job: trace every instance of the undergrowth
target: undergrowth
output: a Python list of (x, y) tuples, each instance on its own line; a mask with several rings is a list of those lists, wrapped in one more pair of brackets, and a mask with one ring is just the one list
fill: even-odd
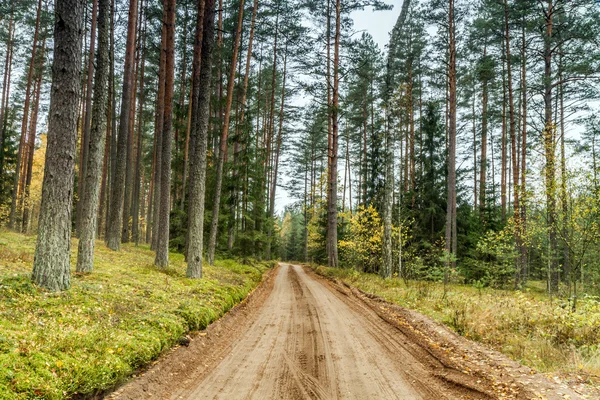
[(578, 301), (577, 311), (573, 312), (567, 302), (555, 299), (552, 303), (546, 295), (537, 290), (537, 283), (533, 282), (531, 288), (520, 291), (501, 290), (464, 285), (450, 285), (445, 298), (442, 283), (419, 281), (405, 282), (397, 278), (384, 279), (377, 275), (362, 273), (350, 269), (314, 267), (317, 272), (323, 275), (338, 278), (366, 292), (378, 295), (388, 301), (422, 313), (448, 326), (460, 335), (485, 344), (524, 364), (542, 372), (563, 373), (575, 373), (590, 383), (598, 384), (600, 373), (600, 301), (597, 297), (586, 296)]
[[(163, 272), (153, 266), (154, 254), (147, 247), (124, 244), (120, 252), (112, 252), (99, 241), (96, 246), (95, 269), (92, 274), (72, 276), (72, 289), (61, 293), (48, 293), (33, 285), (29, 279), (33, 260), (35, 238), (7, 232), (0, 232), (0, 399), (61, 399), (79, 395), (89, 395), (112, 388), (158, 357), (160, 353), (176, 344), (187, 332), (203, 329), (243, 299), (260, 282), (263, 272), (270, 266), (265, 263), (242, 265), (232, 260), (217, 260), (214, 267), (204, 265), (202, 279), (193, 280), (185, 278), (185, 264), (181, 254), (170, 254), (170, 268)], [(73, 250), (72, 261), (74, 266), (76, 254)], [(78, 249), (75, 240), (71, 249)]]

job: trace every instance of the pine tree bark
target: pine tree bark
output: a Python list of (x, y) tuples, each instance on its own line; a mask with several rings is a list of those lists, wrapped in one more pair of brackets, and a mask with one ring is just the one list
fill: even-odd
[(48, 122), (48, 136), (37, 242), (33, 264), (32, 281), (44, 288), (52, 291), (67, 290), (70, 286), (70, 251), (73, 183), (77, 133), (78, 103), (80, 92), (81, 62), (81, 36), (83, 28), (83, 12), (85, 5), (85, 0), (55, 0), (55, 9), (56, 23), (54, 27), (54, 52), (50, 106)]
[(194, 58), (195, 69), (192, 89), (194, 94), (192, 99), (193, 105), (192, 143), (195, 149), (191, 152), (190, 167), (187, 257), (188, 262), (186, 276), (190, 278), (201, 278), (202, 274), (203, 254), (202, 256), (205, 199), (206, 157), (210, 111), (210, 106), (212, 67), (212, 59), (214, 44), (214, 18), (215, 0), (198, 0), (198, 18), (196, 30)]
[[(514, 231), (515, 245), (518, 251), (522, 247), (519, 197), (519, 174), (517, 144), (517, 132), (515, 118), (515, 111), (512, 80), (512, 65), (510, 43), (509, 14), (508, 1), (504, 0), (505, 44), (507, 75), (508, 96), (509, 116), (509, 125), (511, 144), (511, 154), (513, 181), (513, 217), (515, 226)], [(515, 287), (518, 288), (521, 284), (521, 274), (520, 259), (516, 258), (515, 274)]]
[(32, 53), (29, 64), (23, 109), (23, 115), (22, 119), (20, 140), (18, 149), (14, 179), (11, 206), (8, 225), (10, 229), (15, 229), (17, 201), (18, 194), (22, 192), (23, 186), (21, 183), (23, 177), (21, 173), (23, 166), (23, 154), (25, 150), (31, 94), (31, 88), (33, 81), (33, 76), (35, 67), (37, 46), (38, 42), (40, 26), (40, 20), (42, 5), (42, 0), (39, 0), (36, 15), (36, 21), (32, 49)]
[(3, 78), (2, 95), (0, 103), (0, 176), (3, 176), (4, 168), (4, 157), (5, 135), (4, 137), (6, 111), (8, 103), (8, 99), (10, 96), (11, 72), (13, 47), (13, 34), (14, 15), (13, 17), (14, 4), (11, 8), (11, 16), (10, 14), (6, 46), (6, 52)]
[[(487, 76), (484, 76), (482, 82), (482, 105), (481, 138), (480, 172), (480, 187), (479, 204), (483, 221), (483, 212), (487, 206), (487, 153), (488, 131), (488, 81)], [(487, 44), (484, 48), (484, 59), (487, 55)]]
[[(524, 235), (526, 232), (526, 224), (527, 220), (526, 205), (526, 184), (527, 152), (527, 74), (526, 76), (527, 64), (526, 39), (525, 34), (525, 24), (523, 21), (522, 28), (522, 35), (521, 39), (522, 43), (521, 58), (521, 83), (522, 87), (521, 92), (522, 100), (521, 125), (521, 160), (520, 164), (521, 172), (521, 186), (520, 190), (521, 194), (521, 228)], [(520, 278), (523, 285), (527, 281), (527, 245), (522, 243), (520, 254), (520, 267), (521, 265)]]
[(145, 69), (146, 45), (146, 31), (147, 17), (145, 14), (144, 23), (144, 28), (141, 34), (143, 37), (140, 51), (141, 53), (141, 63), (139, 77), (139, 99), (137, 137), (135, 164), (135, 170), (132, 206), (132, 237), (136, 246), (139, 245), (140, 237), (140, 223), (139, 219), (140, 215), (140, 200), (141, 190), (143, 186), (141, 183), (143, 174), (142, 153), (143, 136), (144, 126), (143, 113), (145, 97), (144, 85)]
[(31, 212), (33, 205), (30, 198), (30, 187), (32, 179), (33, 160), (35, 148), (35, 141), (37, 129), (37, 125), (43, 74), (44, 76), (44, 64), (45, 58), (46, 40), (44, 39), (42, 43), (39, 62), (35, 87), (34, 91), (35, 95), (30, 121), (28, 142), (27, 145), (27, 160), (25, 172), (24, 193), (21, 200), (21, 207), (23, 211), (21, 232), (25, 233), (29, 233), (31, 220)]
[(123, 208), (123, 215), (121, 239), (121, 243), (128, 243), (131, 239), (131, 230), (133, 211), (133, 193), (135, 169), (134, 153), (136, 125), (136, 117), (137, 89), (141, 47), (141, 40), (140, 36), (141, 28), (144, 12), (144, 8), (141, 8), (141, 0), (138, 0), (138, 5), (139, 15), (137, 19), (137, 25), (135, 37), (135, 49), (134, 64), (132, 78), (132, 85), (130, 91), (130, 101), (128, 123), (129, 124), (128, 131), (126, 160), (125, 177), (125, 184)]
[[(247, 91), (249, 80), (251, 61), (253, 44), (256, 18), (258, 9), (258, 0), (254, 0), (249, 36), (247, 50), (244, 79), (242, 87), (242, 94), (240, 104), (239, 126), (243, 126), (245, 119), (245, 113), (247, 105)], [(229, 234), (228, 246), (230, 250), (233, 249), (235, 228), (234, 229), (235, 220), (235, 216), (234, 214), (233, 219), (232, 227)], [(234, 198), (234, 207), (237, 202)], [(235, 174), (238, 171), (234, 171)]]
[(108, 97), (107, 89), (109, 70), (109, 30), (110, 4), (109, 0), (98, 0), (98, 51), (96, 57), (96, 65), (93, 92), (93, 107), (91, 115), (87, 164), (84, 168), (85, 173), (84, 191), (80, 200), (81, 208), (80, 238), (78, 246), (77, 264), (76, 268), (77, 272), (92, 273), (95, 241), (97, 228), (99, 195), (106, 140), (107, 103)]
[(110, 104), (110, 138), (106, 140), (110, 140), (109, 165), (110, 173), (108, 177), (109, 181), (106, 199), (105, 227), (104, 239), (107, 240), (110, 224), (109, 222), (111, 213), (111, 199), (113, 190), (115, 186), (116, 167), (117, 157), (117, 135), (116, 102), (115, 67), (115, 0), (111, 0), (111, 13), (110, 24), (111, 28), (110, 37), (110, 55), (109, 82)]
[(164, 108), (164, 117), (162, 135), (161, 164), (160, 200), (158, 237), (156, 249), (155, 265), (161, 268), (165, 268), (168, 266), (169, 254), (169, 231), (170, 209), (171, 179), (171, 160), (173, 113), (174, 77), (175, 54), (174, 56), (175, 36), (176, 0), (164, 0), (164, 24), (166, 28), (166, 41), (163, 50), (165, 54), (165, 85)]
[(279, 124), (273, 166), (273, 175), (271, 185), (271, 189), (269, 195), (268, 222), (267, 259), (271, 259), (271, 249), (273, 237), (273, 223), (272, 219), (274, 215), (275, 200), (276, 196), (277, 181), (279, 169), (279, 160), (283, 135), (284, 108), (285, 104), (286, 79), (287, 69), (287, 42), (284, 51), (284, 52), (281, 97), (279, 115)]
[(81, 203), (81, 199), (85, 190), (85, 184), (87, 175), (86, 170), (88, 163), (88, 157), (91, 125), (92, 101), (92, 89), (94, 70), (94, 62), (96, 38), (96, 34), (98, 7), (98, 0), (93, 0), (91, 25), (90, 30), (90, 40), (87, 71), (86, 92), (84, 119), (84, 125), (82, 133), (80, 165), (77, 191), (79, 199), (76, 209), (76, 234), (79, 235), (81, 228), (80, 221), (82, 217)]
[(548, 289), (551, 294), (558, 291), (559, 278), (557, 253), (558, 249), (556, 222), (556, 195), (554, 125), (552, 115), (553, 98), (552, 87), (552, 60), (553, 52), (552, 48), (554, 4), (552, 0), (548, 0), (545, 12), (545, 24), (543, 57), (544, 61), (544, 117), (545, 125), (543, 133), (545, 164), (545, 186), (547, 218), (547, 223), (549, 238), (549, 276)]
[[(501, 185), (500, 189), (501, 211), (501, 217), (503, 222), (506, 222), (507, 206), (507, 173), (508, 169), (507, 164), (507, 126), (506, 109), (507, 97), (506, 72), (505, 59), (502, 62), (502, 117), (501, 124), (502, 124), (501, 137)], [(503, 40), (502, 51), (506, 54), (505, 43)]]
[(216, 173), (215, 190), (209, 239), (207, 256), (209, 265), (214, 265), (214, 258), (218, 227), (218, 223), (222, 188), (223, 172), (223, 166), (227, 151), (227, 144), (228, 136), (234, 85), (237, 60), (241, 38), (241, 34), (243, 22), (244, 4), (244, 0), (240, 0), (238, 14), (237, 26), (232, 54), (227, 90), (227, 94), (224, 117), (220, 142), (219, 156), (217, 160), (216, 169)]
[(339, 122), (338, 120), (339, 98), (339, 60), (340, 48), (341, 26), (341, 0), (336, 0), (335, 14), (336, 16), (336, 23), (334, 41), (333, 80), (331, 116), (332, 129), (328, 152), (329, 160), (327, 207), (327, 221), (328, 267), (338, 267), (337, 226), (337, 174)]
[(445, 247), (447, 260), (444, 275), (444, 284), (447, 285), (449, 281), (449, 273), (450, 267), (456, 254), (453, 252), (456, 221), (456, 168), (455, 164), (456, 146), (456, 110), (457, 106), (456, 99), (456, 52), (454, 18), (454, 0), (449, 0), (449, 23), (448, 27), (449, 43), (448, 87), (449, 100), (448, 107), (448, 167), (447, 190), (447, 209), (445, 239)]
[[(159, 65), (159, 70), (157, 99), (155, 119), (154, 152), (153, 156), (154, 162), (154, 180), (152, 198), (153, 202), (152, 209), (152, 232), (151, 249), (155, 250), (158, 243), (159, 220), (160, 200), (161, 202), (160, 189), (161, 185), (162, 147), (162, 128), (164, 124), (164, 106), (165, 90), (166, 68), (166, 56), (165, 52), (161, 50)], [(166, 28), (163, 23), (161, 34), (161, 49), (165, 48), (166, 44)]]
[(133, 75), (135, 44), (137, 13), (137, 0), (130, 0), (129, 8), (125, 63), (124, 67), (122, 96), (117, 149), (114, 184), (112, 186), (110, 204), (110, 214), (108, 232), (106, 239), (107, 246), (111, 249), (117, 251), (120, 249), (121, 239), (121, 230), (123, 219), (125, 213), (124, 206), (124, 200), (127, 148), (130, 126), (128, 122), (131, 104), (131, 90)]

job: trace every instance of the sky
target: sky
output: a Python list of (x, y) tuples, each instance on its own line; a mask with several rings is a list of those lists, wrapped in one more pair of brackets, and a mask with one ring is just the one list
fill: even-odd
[[(398, 17), (402, 0), (384, 0), (385, 3), (393, 6), (392, 10), (378, 11), (373, 11), (371, 7), (361, 11), (356, 11), (351, 14), (354, 24), (354, 30), (357, 32), (365, 31), (370, 34), (383, 52), (389, 41), (389, 35)], [(284, 187), (278, 186), (276, 194), (275, 212), (280, 215), (287, 205), (291, 204), (294, 200), (289, 195)], [(285, 184), (285, 177), (282, 177), (283, 180)]]

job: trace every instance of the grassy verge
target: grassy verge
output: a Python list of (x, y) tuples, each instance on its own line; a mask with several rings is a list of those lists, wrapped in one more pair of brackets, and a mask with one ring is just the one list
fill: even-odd
[[(32, 285), (29, 279), (36, 238), (0, 231), (0, 399), (62, 399), (77, 394), (89, 394), (112, 387), (133, 374), (137, 369), (150, 363), (164, 350), (173, 346), (188, 331), (203, 329), (243, 299), (260, 281), (268, 264), (242, 265), (231, 260), (216, 261), (216, 267), (204, 266), (204, 279), (190, 280), (185, 278), (185, 265), (181, 254), (170, 254), (171, 267), (164, 272), (153, 267), (154, 253), (147, 248), (124, 245), (121, 252), (113, 252), (99, 242), (96, 249), (95, 270), (93, 274), (73, 277), (71, 290), (57, 294), (47, 293)], [(74, 266), (76, 254), (71, 259)]]
[(575, 373), (590, 383), (598, 384), (600, 373), (600, 301), (590, 297), (579, 300), (577, 312), (571, 312), (570, 307), (560, 301), (551, 301), (534, 286), (524, 291), (512, 291), (481, 288), (464, 285), (450, 285), (446, 297), (443, 297), (443, 285), (435, 282), (404, 282), (399, 279), (383, 279), (377, 275), (361, 273), (348, 269), (334, 269), (322, 267), (314, 267), (317, 273), (342, 280), (366, 292), (378, 295), (388, 301), (422, 313), (448, 326), (459, 334), (487, 345), (524, 364), (543, 372), (564, 373)]

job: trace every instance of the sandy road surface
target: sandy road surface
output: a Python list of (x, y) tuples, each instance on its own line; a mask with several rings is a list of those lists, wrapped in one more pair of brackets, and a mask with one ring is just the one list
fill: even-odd
[(405, 338), (378, 317), (370, 315), (364, 310), (354, 310), (325, 285), (310, 276), (299, 266), (283, 265), (274, 281), (273, 291), (265, 303), (256, 320), (226, 358), (200, 382), (194, 390), (183, 398), (194, 399), (423, 399), (445, 398), (442, 388), (436, 388), (427, 370), (404, 345)]
[(146, 372), (109, 395), (109, 399), (129, 400), (152, 399), (227, 399), (401, 399), (405, 400), (480, 399), (583, 399), (564, 385), (559, 385), (498, 353), (460, 337), (438, 324), (421, 315), (383, 301), (341, 283), (328, 281), (299, 266), (283, 264), (266, 274), (264, 282), (245, 301), (191, 340), (189, 346), (172, 349)]

